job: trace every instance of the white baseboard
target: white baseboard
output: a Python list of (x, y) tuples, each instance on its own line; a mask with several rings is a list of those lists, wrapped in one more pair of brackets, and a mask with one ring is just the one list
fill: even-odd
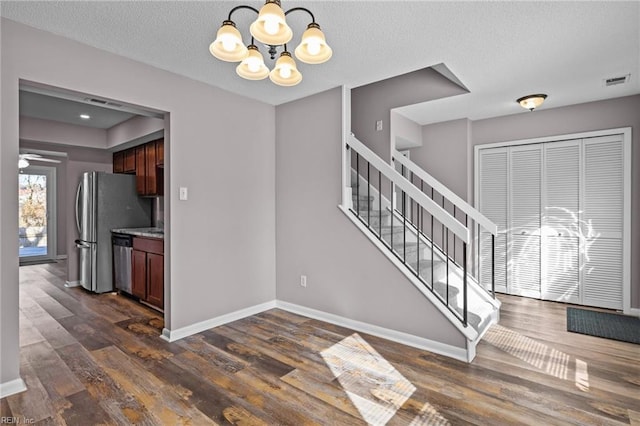
[(4, 383), (0, 383), (0, 398), (4, 398), (8, 396), (16, 394), (27, 390), (25, 382), (20, 378)]
[(446, 356), (465, 362), (471, 362), (470, 355), (475, 355), (475, 346), (470, 354), (467, 349), (445, 344), (402, 332), (385, 328), (325, 312), (283, 301), (277, 300), (276, 307), (283, 310), (307, 317), (341, 326), (416, 348)]
[(633, 316), (640, 317), (640, 308), (629, 308), (627, 312), (624, 313), (627, 315), (629, 315)]
[(260, 313), (276, 307), (276, 301), (274, 300), (246, 308), (203, 321), (184, 327), (173, 330), (171, 330), (164, 328), (160, 337), (169, 342), (173, 342), (209, 329), (216, 327)]
[(82, 285), (81, 284), (79, 280), (75, 280), (77, 281), (65, 281), (65, 287), (70, 288), (74, 287), (78, 287)]
[(164, 328), (160, 337), (165, 341), (174, 342), (183, 338), (238, 320), (272, 309), (277, 308), (300, 315), (352, 329), (360, 332), (369, 334), (402, 344), (453, 358), (465, 362), (471, 362), (475, 354), (475, 344), (467, 349), (445, 344), (406, 333), (374, 325), (287, 302), (278, 300), (273, 300), (203, 321), (184, 327), (173, 330)]

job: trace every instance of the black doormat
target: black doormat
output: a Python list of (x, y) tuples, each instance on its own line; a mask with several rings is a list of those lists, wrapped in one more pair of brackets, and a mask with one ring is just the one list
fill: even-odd
[(640, 344), (640, 319), (636, 317), (576, 308), (567, 307), (567, 331), (610, 339), (633, 343)]

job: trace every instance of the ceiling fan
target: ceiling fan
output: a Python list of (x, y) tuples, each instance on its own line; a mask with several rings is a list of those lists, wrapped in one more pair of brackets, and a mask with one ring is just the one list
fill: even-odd
[(53, 163), (59, 163), (62, 161), (43, 157), (39, 154), (27, 153), (24, 154), (19, 154), (18, 166), (20, 170), (27, 167), (30, 165), (30, 161), (46, 162)]

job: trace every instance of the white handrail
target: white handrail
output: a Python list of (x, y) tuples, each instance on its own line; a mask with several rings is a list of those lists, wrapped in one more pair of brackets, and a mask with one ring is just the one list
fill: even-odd
[(450, 230), (464, 242), (469, 244), (470, 238), (470, 233), (467, 228), (440, 206), (410, 182), (361, 142), (351, 135), (347, 144), (379, 171), (397, 187), (407, 194), (422, 207), (430, 213), (436, 219)]
[(442, 184), (413, 162), (396, 150), (394, 151), (394, 159), (411, 171), (415, 175), (455, 205), (459, 209), (477, 223), (481, 225), (486, 230), (494, 235), (497, 235), (497, 226), (485, 216)]

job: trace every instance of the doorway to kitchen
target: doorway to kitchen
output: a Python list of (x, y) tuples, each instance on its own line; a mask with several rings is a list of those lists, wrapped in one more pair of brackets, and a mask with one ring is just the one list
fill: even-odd
[(19, 242), (19, 254), (20, 264), (50, 261), (56, 259), (56, 169), (52, 167), (30, 165), (20, 170), (18, 182), (18, 202), (19, 222), (18, 226)]
[[(16, 230), (20, 235), (20, 265), (51, 262), (51, 267), (20, 268), (20, 275), (28, 275), (27, 281), (37, 281), (43, 284), (50, 278), (46, 272), (54, 269), (58, 273), (64, 269), (62, 286), (55, 284), (66, 294), (83, 294), (81, 274), (85, 271), (77, 244), (81, 236), (78, 230), (78, 186), (87, 172), (102, 176), (127, 178), (127, 184), (134, 182), (132, 189), (139, 195), (124, 206), (149, 205), (148, 223), (140, 222), (140, 226), (160, 228), (163, 232), (156, 237), (164, 244), (166, 225), (164, 215), (167, 198), (162, 191), (168, 172), (164, 173), (164, 154), (169, 152), (169, 141), (164, 132), (169, 119), (166, 112), (139, 106), (96, 95), (77, 92), (36, 83), (22, 81), (19, 88), (20, 137), (19, 146), (19, 160), (26, 160), (31, 164), (20, 163), (21, 197), (18, 204), (31, 214), (29, 222), (20, 212), (20, 223), (16, 223)], [(111, 210), (106, 208), (109, 203), (91, 209), (95, 222), (103, 232), (95, 232), (96, 252), (89, 269), (93, 281), (105, 284), (89, 291), (100, 293), (100, 306), (110, 303), (118, 306), (130, 295), (120, 287), (111, 286), (113, 271), (113, 262), (110, 229), (127, 228), (124, 218), (117, 217), (118, 224), (107, 225)], [(117, 153), (131, 150), (145, 154), (152, 145), (156, 148), (153, 169), (156, 173), (158, 193), (141, 193), (137, 187), (138, 180), (147, 181), (146, 176), (152, 162), (145, 156), (136, 155), (134, 169), (123, 173), (116, 170)], [(146, 280), (160, 283), (157, 289), (162, 298), (161, 308), (170, 306), (170, 297), (165, 272), (167, 255), (153, 268), (162, 279)], [(54, 175), (40, 175), (35, 168), (43, 161), (56, 162)], [(98, 187), (94, 193), (104, 200), (107, 194)], [(34, 211), (42, 212), (45, 208), (49, 212), (34, 219)], [(32, 209), (27, 200), (36, 205)], [(163, 142), (158, 151), (158, 140)], [(109, 192), (119, 196), (121, 192)], [(97, 295), (89, 293), (93, 300)]]

